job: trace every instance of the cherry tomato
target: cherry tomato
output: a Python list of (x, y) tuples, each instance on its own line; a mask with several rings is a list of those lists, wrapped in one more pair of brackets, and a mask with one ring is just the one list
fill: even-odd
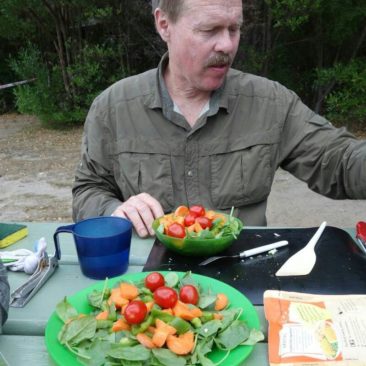
[(158, 288), (154, 291), (154, 299), (155, 303), (159, 305), (160, 307), (164, 309), (166, 308), (170, 308), (174, 307), (178, 299), (178, 295), (174, 289), (170, 287), (163, 286)]
[(187, 227), (193, 225), (195, 223), (196, 215), (194, 215), (190, 213), (189, 213), (185, 216), (184, 221), (184, 225)]
[(203, 206), (199, 205), (194, 205), (189, 208), (189, 212), (197, 217), (204, 216), (205, 214), (205, 210)]
[(150, 290), (153, 292), (159, 287), (166, 285), (165, 284), (165, 280), (163, 275), (157, 272), (153, 272), (151, 273), (145, 277), (145, 286)]
[(126, 307), (124, 311), (124, 316), (127, 322), (131, 324), (139, 324), (145, 319), (147, 312), (147, 308), (145, 304), (145, 303), (140, 300), (132, 300)]
[(197, 290), (195, 286), (191, 285), (185, 285), (183, 286), (182, 286), (179, 293), (179, 297), (181, 301), (185, 303), (190, 304), (196, 305), (198, 303), (199, 295)]
[(199, 223), (202, 228), (204, 229), (208, 228), (209, 230), (212, 226), (212, 220), (209, 219), (209, 218), (202, 216), (204, 217), (198, 217), (194, 220)]
[(183, 238), (184, 238), (186, 234), (184, 226), (176, 222), (175, 222), (168, 226), (167, 231), (167, 235), (172, 237)]

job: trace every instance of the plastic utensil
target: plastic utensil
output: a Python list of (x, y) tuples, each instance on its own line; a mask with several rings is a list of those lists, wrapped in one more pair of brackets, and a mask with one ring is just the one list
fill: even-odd
[(306, 275), (310, 273), (314, 266), (316, 261), (316, 255), (314, 250), (315, 246), (324, 230), (327, 224), (326, 222), (323, 222), (318, 229), (314, 235), (310, 240), (307, 245), (292, 256), (286, 261), (276, 273), (276, 276), (289, 276)]
[(356, 243), (363, 253), (366, 254), (366, 222), (360, 221), (356, 224), (356, 237), (357, 241)]
[(243, 251), (236, 255), (217, 256), (211, 257), (207, 259), (200, 263), (198, 265), (203, 266), (223, 258), (245, 258), (275, 249), (284, 246), (288, 245), (288, 241), (280, 241), (274, 243), (247, 250)]

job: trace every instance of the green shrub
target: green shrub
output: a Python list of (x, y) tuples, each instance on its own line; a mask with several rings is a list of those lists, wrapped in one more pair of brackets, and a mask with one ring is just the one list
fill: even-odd
[(335, 83), (333, 90), (325, 99), (325, 114), (328, 119), (338, 125), (345, 125), (353, 129), (364, 129), (366, 124), (366, 59), (357, 59), (346, 65), (338, 64), (331, 68), (317, 70), (318, 84), (322, 86), (326, 85), (330, 83)]
[(72, 93), (66, 91), (62, 76), (61, 69), (56, 60), (46, 62), (35, 46), (29, 46), (20, 51), (17, 58), (10, 61), (11, 66), (14, 71), (22, 80), (36, 78), (35, 82), (14, 88), (17, 109), (20, 113), (36, 115), (44, 124), (53, 127), (62, 127), (66, 125), (83, 123), (89, 108), (94, 98), (103, 90), (112, 83), (125, 76), (119, 65), (113, 61), (119, 59), (118, 52), (121, 51), (117, 48), (87, 45), (77, 54), (73, 63), (66, 69), (70, 80), (70, 88)]

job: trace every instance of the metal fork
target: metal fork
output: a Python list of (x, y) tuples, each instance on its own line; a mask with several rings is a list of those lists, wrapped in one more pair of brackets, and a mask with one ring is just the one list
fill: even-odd
[(217, 260), (225, 258), (245, 258), (275, 249), (284, 246), (288, 245), (288, 241), (282, 240), (284, 241), (281, 241), (269, 244), (255, 248), (243, 251), (238, 254), (234, 255), (216, 256), (211, 257), (199, 263), (200, 266), (204, 266)]

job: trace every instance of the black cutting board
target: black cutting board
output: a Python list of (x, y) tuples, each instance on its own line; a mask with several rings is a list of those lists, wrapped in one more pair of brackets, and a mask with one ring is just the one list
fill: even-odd
[(318, 228), (270, 229), (244, 229), (232, 246), (220, 254), (229, 255), (236, 254), (242, 251), (281, 240), (289, 240), (289, 245), (280, 249), (273, 255), (263, 254), (245, 260), (235, 259), (220, 260), (206, 266), (197, 265), (207, 257), (191, 257), (183, 256), (169, 250), (156, 239), (143, 270), (144, 271), (171, 270), (176, 271), (189, 271), (218, 279), (236, 288), (248, 297), (254, 305), (263, 305), (263, 292), (268, 289), (282, 290), (320, 294), (366, 294), (366, 256), (362, 254), (356, 244), (348, 233), (338, 228), (330, 226), (326, 227), (315, 248), (317, 259), (315, 266), (308, 276), (275, 277), (275, 273), (289, 257), (305, 246)]

